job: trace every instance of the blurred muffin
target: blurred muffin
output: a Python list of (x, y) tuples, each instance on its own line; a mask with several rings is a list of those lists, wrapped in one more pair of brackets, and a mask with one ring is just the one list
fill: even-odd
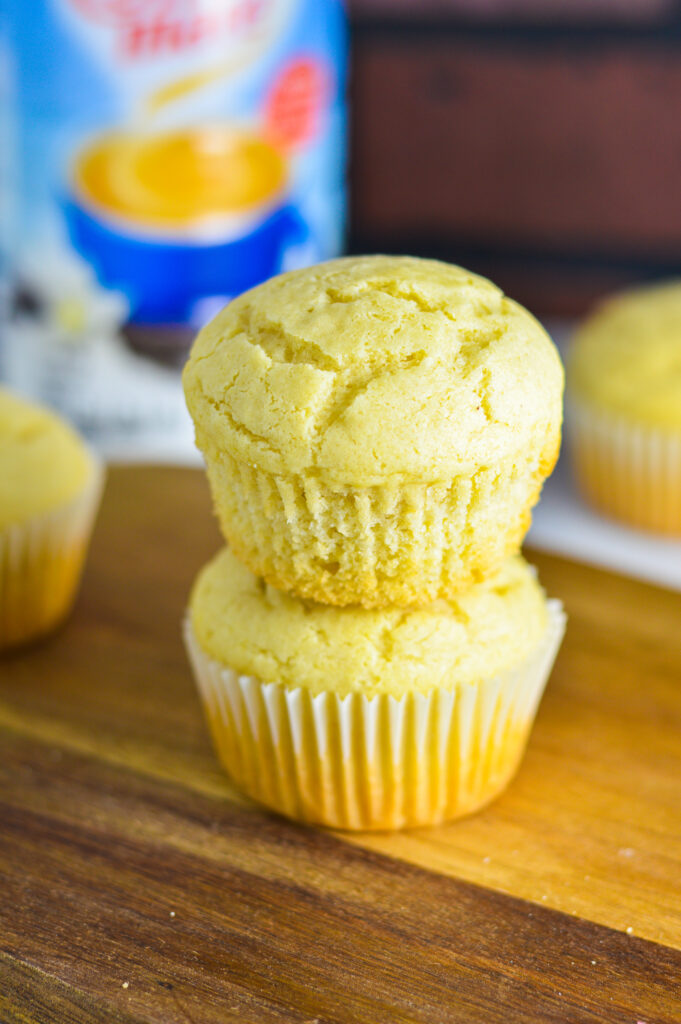
[(223, 532), (238, 557), (272, 585), (329, 604), (375, 606), (420, 604), (455, 593), (491, 571), (520, 546), (543, 481), (555, 463), (560, 443), (563, 373), (556, 350), (538, 322), (491, 283), (460, 268), (429, 260), (380, 256), (342, 259), (274, 278), (233, 301), (199, 334), (184, 372), (184, 388)]
[(563, 633), (564, 617), (559, 602), (546, 600), (531, 568), (518, 556), (510, 557), (491, 577), (447, 602), (440, 600), (422, 609), (335, 607), (316, 604), (279, 591), (257, 578), (226, 547), (201, 571), (192, 591), (186, 631), (187, 645), (219, 757), (231, 777), (249, 796), (296, 820), (349, 829), (393, 828), (430, 824), (471, 812), (503, 790), (519, 764), (535, 712)]
[(51, 630), (69, 611), (76, 591), (100, 494), (102, 473), (98, 463), (76, 433), (53, 413), (0, 389), (0, 648), (22, 644)]
[(681, 535), (681, 281), (644, 287), (610, 298), (586, 321), (578, 333), (569, 355), (568, 374), (572, 457), (577, 480), (586, 498), (602, 511), (630, 524), (669, 534)]

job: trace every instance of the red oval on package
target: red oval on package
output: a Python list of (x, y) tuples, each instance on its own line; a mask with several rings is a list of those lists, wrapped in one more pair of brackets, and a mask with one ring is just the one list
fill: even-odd
[(265, 101), (265, 129), (270, 141), (284, 149), (294, 148), (314, 138), (319, 132), (320, 117), (328, 92), (328, 73), (321, 61), (313, 58), (299, 58), (287, 64), (276, 78)]

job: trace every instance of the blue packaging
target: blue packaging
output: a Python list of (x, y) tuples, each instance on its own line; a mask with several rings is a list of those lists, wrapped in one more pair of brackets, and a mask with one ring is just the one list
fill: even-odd
[(4, 211), (2, 373), (10, 384), (58, 407), (107, 451), (172, 452), (190, 437), (180, 392), (179, 371), (194, 332), (233, 296), (276, 273), (332, 257), (341, 250), (344, 216), (346, 30), (341, 0), (31, 0), (6, 0), (0, 55), (0, 127), (7, 142), (0, 175), (0, 210)]

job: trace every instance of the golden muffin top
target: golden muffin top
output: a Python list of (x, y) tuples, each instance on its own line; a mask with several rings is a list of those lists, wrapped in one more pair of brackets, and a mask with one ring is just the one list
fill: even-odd
[(214, 458), (224, 451), (247, 463), (276, 474), (315, 472), (330, 482), (363, 486), (395, 480), (436, 482), (527, 451), (527, 447), (555, 452), (562, 414), (563, 370), (556, 350), (545, 331), (531, 315), (490, 282), (454, 265), (407, 257), (371, 256), (341, 259), (275, 277), (235, 299), (199, 333), (183, 375), (186, 400), (195, 424), (198, 447)]
[(86, 446), (73, 429), (53, 413), (0, 388), (0, 530), (51, 511), (75, 498), (87, 484), (93, 473), (94, 461)]
[(579, 330), (571, 350), (569, 360), (569, 383), (573, 398), (595, 403), (607, 411), (650, 427), (675, 431), (681, 429), (681, 280), (660, 285), (643, 287), (617, 295), (604, 302)]
[(208, 656), (242, 674), (255, 676), (263, 682), (279, 682), (292, 688), (301, 687), (313, 692), (332, 691), (342, 697), (356, 690), (370, 696), (383, 692), (398, 697), (409, 691), (425, 692), (433, 688), (478, 683), (519, 665), (539, 644), (549, 623), (544, 595), (532, 568), (519, 556), (510, 557), (496, 573), (457, 596), (456, 600), (439, 600), (421, 609), (332, 607), (300, 599), (268, 586), (240, 563), (226, 547), (199, 574), (190, 599), (190, 621), (197, 640)]

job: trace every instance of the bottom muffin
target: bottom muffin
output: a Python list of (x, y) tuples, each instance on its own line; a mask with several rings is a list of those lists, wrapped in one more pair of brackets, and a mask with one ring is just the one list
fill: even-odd
[(532, 568), (518, 556), (508, 559), (497, 573), (449, 601), (437, 601), (422, 609), (327, 607), (280, 592), (261, 581), (224, 548), (200, 573), (191, 595), (185, 637), (218, 755), (235, 783), (253, 798), (292, 819), (346, 829), (388, 829), (433, 824), (474, 811), (502, 791), (520, 763), (535, 712), (564, 631), (565, 619), (560, 602), (546, 600)]

